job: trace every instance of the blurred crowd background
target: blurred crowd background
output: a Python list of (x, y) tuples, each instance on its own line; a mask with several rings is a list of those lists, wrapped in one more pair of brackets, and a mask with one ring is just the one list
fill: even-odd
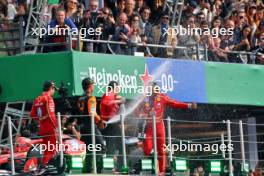
[[(136, 52), (144, 53), (145, 56), (150, 56), (167, 58), (202, 59), (193, 54), (189, 53), (177, 47), (203, 46), (201, 48), (207, 48), (208, 61), (244, 63), (251, 63), (264, 64), (264, 20), (263, 18), (264, 6), (262, 1), (254, 0), (225, 0), (185, 0), (182, 5), (177, 1), (179, 4), (176, 9), (175, 18), (173, 15), (175, 1), (169, 0), (84, 0), (61, 0), (52, 4), (47, 4), (42, 17), (46, 24), (55, 27), (62, 25), (66, 25), (70, 28), (85, 28), (89, 30), (93, 29), (102, 31), (100, 35), (88, 35), (85, 39), (115, 41), (128, 43), (126, 45), (89, 42), (82, 42), (81, 50), (86, 52), (109, 53), (132, 55)], [(22, 19), (25, 31), (30, 11), (30, 0), (0, 0), (0, 15), (1, 21), (10, 21), (17, 22)], [(177, 24), (184, 28), (199, 28), (203, 31), (207, 29), (232, 29), (234, 33), (227, 35), (207, 35), (201, 34), (169, 35)], [(65, 47), (47, 47), (40, 52), (51, 52), (65, 50)], [(63, 41), (58, 37), (46, 37), (43, 41), (53, 43)], [(171, 46), (171, 48), (148, 47), (148, 44)], [(1, 29), (9, 29), (5, 22), (1, 22)], [(251, 54), (244, 54), (241, 52), (251, 52)], [(134, 44), (143, 44), (139, 46)]]

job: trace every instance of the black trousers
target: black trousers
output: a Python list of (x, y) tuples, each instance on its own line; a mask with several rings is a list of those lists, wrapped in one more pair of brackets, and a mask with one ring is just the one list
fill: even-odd
[(117, 150), (118, 152), (116, 164), (117, 168), (115, 168), (119, 171), (121, 170), (122, 164), (122, 143), (121, 132), (121, 128), (120, 123), (113, 123), (115, 124), (110, 124), (103, 130), (103, 134), (106, 141), (106, 154), (111, 157), (115, 156)]
[[(93, 150), (88, 146), (92, 144), (92, 140), (91, 125), (90, 121), (86, 121), (82, 127), (81, 134), (82, 135), (81, 139), (86, 145), (86, 159), (84, 171), (90, 173), (92, 170), (93, 152)], [(95, 139), (96, 145), (99, 144), (100, 144), (101, 148), (101, 150), (96, 152), (97, 166), (97, 172), (100, 173), (102, 169), (102, 156), (105, 154), (106, 150), (105, 142), (102, 134), (99, 128), (95, 124)], [(93, 149), (95, 149), (95, 146), (93, 146)]]

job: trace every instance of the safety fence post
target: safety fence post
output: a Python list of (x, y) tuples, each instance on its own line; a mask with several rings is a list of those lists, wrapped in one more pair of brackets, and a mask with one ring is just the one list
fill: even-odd
[(157, 139), (156, 124), (156, 114), (154, 113), (152, 117), (152, 123), (153, 133), (153, 137), (154, 153), (154, 171), (157, 176), (158, 173), (158, 164), (157, 149)]
[(93, 165), (92, 163), (93, 169), (93, 173), (96, 174), (97, 174), (97, 170), (96, 159), (96, 152), (95, 148), (96, 144), (95, 131), (95, 104), (93, 103), (91, 107), (91, 133), (92, 137), (93, 153)]
[[(224, 147), (225, 143), (224, 132), (223, 134), (222, 132), (221, 137), (221, 143)], [(225, 158), (225, 150), (222, 150), (222, 157)]]
[(62, 140), (62, 135), (61, 120), (61, 115), (59, 111), (57, 114), (58, 128), (58, 132), (59, 146), (60, 160), (60, 167), (63, 167), (64, 162), (63, 164), (64, 156), (63, 156), (64, 154), (62, 148), (63, 148), (62, 145), (63, 145)]
[[(227, 120), (227, 132), (228, 140), (228, 144), (230, 147), (232, 143), (231, 138), (231, 124), (230, 120)], [(229, 176), (233, 176), (233, 171), (232, 156), (232, 152), (233, 151), (229, 150)]]
[(171, 119), (168, 115), (167, 120), (167, 126), (168, 140), (168, 144), (170, 149), (169, 154), (170, 163), (171, 173), (173, 173), (173, 162), (172, 147), (171, 132)]
[(243, 167), (245, 166), (245, 150), (244, 141), (243, 128), (243, 124), (241, 119), (239, 122), (240, 137), (240, 141), (241, 151), (241, 156)]
[(10, 116), (6, 117), (8, 118), (8, 125), (9, 141), (9, 145), (11, 157), (11, 167), (12, 175), (15, 175), (15, 170), (14, 155), (13, 141), (12, 137), (13, 139), (12, 130), (12, 123), (11, 118)]
[(122, 144), (122, 148), (123, 164), (123, 169), (127, 169), (127, 165), (126, 152), (125, 136), (125, 129), (124, 125), (125, 113), (125, 107), (123, 103), (121, 106), (122, 113), (121, 111), (120, 117), (121, 123), (121, 130)]

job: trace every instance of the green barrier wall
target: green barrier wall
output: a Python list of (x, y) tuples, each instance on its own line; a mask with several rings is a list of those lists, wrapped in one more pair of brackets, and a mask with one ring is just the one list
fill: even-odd
[[(100, 97), (105, 90), (104, 86), (112, 79), (119, 81), (122, 87), (129, 88), (142, 86), (145, 80), (150, 78), (157, 72), (161, 72), (156, 78), (159, 85), (167, 90), (167, 94), (171, 97), (180, 101), (217, 104), (235, 104), (264, 106), (264, 94), (262, 93), (264, 89), (264, 67), (259, 65), (227, 64), (221, 63), (186, 61), (174, 59), (172, 60), (156, 58), (148, 58), (128, 56), (107, 55), (91, 53), (71, 52), (56, 53), (41, 54), (7, 57), (0, 58), (0, 84), (2, 88), (2, 92), (0, 95), (0, 102), (12, 102), (17, 101), (32, 100), (42, 92), (42, 83), (46, 80), (54, 80), (59, 87), (61, 81), (67, 84), (69, 91), (69, 96), (78, 96), (82, 94), (81, 81), (84, 77), (90, 77), (94, 79), (96, 83), (95, 88), (95, 95)], [(127, 98), (134, 98), (136, 94), (128, 93), (122, 94)], [(159, 67), (166, 62), (164, 71)]]

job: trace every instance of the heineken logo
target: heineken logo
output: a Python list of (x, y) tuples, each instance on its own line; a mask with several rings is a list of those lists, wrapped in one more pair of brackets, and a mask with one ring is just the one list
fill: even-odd
[[(125, 73), (120, 69), (110, 72), (106, 69), (105, 68), (99, 69), (95, 67), (88, 67), (88, 69), (86, 72), (82, 72), (80, 73), (81, 77), (81, 80), (87, 77), (89, 77), (94, 80), (96, 86), (100, 89), (100, 93), (104, 93), (103, 88), (104, 88), (108, 85), (110, 81), (118, 81), (123, 93), (137, 93), (141, 92), (143, 93), (149, 88), (147, 88), (149, 83), (154, 80), (160, 84), (161, 92), (165, 93), (174, 91), (175, 86), (174, 85), (174, 84), (179, 82), (175, 80), (171, 74), (168, 74), (162, 73), (157, 79), (152, 75), (149, 72), (147, 65), (145, 65), (144, 73), (142, 74), (138, 74), (138, 70), (136, 68), (132, 74), (127, 74)], [(140, 86), (142, 85), (136, 81), (141, 80), (144, 86)]]
[(104, 86), (108, 85), (109, 82), (114, 80), (115, 81), (119, 82), (120, 86), (123, 87), (137, 87), (137, 70), (135, 70), (133, 75), (124, 74), (120, 69), (113, 73), (114, 72), (107, 72), (106, 68), (98, 69), (95, 67), (89, 67), (88, 70), (88, 72), (82, 72), (81, 75), (81, 79), (86, 78), (84, 77), (89, 77), (94, 80), (95, 84), (98, 86)]

